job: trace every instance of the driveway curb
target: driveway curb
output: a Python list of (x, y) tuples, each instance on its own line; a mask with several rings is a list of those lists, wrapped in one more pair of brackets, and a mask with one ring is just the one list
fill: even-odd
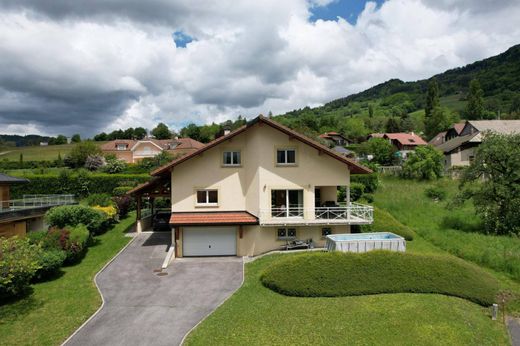
[(93, 280), (97, 290), (102, 299), (102, 303), (100, 307), (79, 327), (60, 345), (63, 346), (68, 342), (86, 325), (102, 310), (105, 305), (105, 299), (98, 285), (97, 280), (98, 276), (124, 251), (126, 250), (128, 246), (132, 244), (136, 238), (135, 235), (123, 248), (104, 265), (95, 275)]
[(189, 335), (194, 330), (212, 314), (229, 299), (242, 287), (245, 281), (245, 264), (244, 257), (242, 257), (242, 281), (239, 287), (236, 289), (225, 299), (217, 306), (210, 312), (205, 316), (195, 325), (184, 335), (179, 345), (180, 346), (182, 346)]

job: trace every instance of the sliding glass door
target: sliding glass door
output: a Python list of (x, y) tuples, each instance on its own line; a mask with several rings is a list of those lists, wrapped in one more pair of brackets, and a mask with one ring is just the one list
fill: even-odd
[(272, 217), (303, 217), (303, 190), (271, 190), (271, 209)]

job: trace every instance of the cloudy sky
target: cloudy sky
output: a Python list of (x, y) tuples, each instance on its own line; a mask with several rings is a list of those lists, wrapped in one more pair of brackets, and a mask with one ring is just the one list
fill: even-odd
[(104, 130), (140, 126), (151, 128), (160, 120), (177, 129), (190, 122), (203, 123), (233, 118), (241, 114), (250, 118), (271, 111), (276, 114), (309, 105), (314, 106), (359, 91), (389, 79), (416, 80), (499, 53), (520, 42), (520, 0), (341, 0), (265, 0), (259, 1), (209, 0), (0, 0), (0, 133), (82, 134), (87, 137)]

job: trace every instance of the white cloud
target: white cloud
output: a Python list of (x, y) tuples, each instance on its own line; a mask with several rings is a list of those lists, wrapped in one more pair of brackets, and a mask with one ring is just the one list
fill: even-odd
[[(329, 0), (247, 1), (192, 2), (187, 0), (143, 2), (114, 0), (81, 2), (59, 0), (55, 2), (0, 0), (0, 42), (0, 132), (26, 125), (50, 134), (80, 132), (90, 135), (101, 130), (140, 126), (152, 128), (159, 120), (177, 128), (191, 122), (221, 121), (239, 114), (251, 117), (270, 110), (277, 113), (309, 105), (314, 106), (364, 89), (391, 78), (414, 80), (499, 53), (520, 41), (520, 30), (516, 19), (520, 17), (520, 5), (514, 0), (491, 6), (489, 0), (471, 1), (389, 0), (379, 7), (369, 2), (354, 26), (344, 20), (310, 22), (310, 9), (315, 6), (327, 6)], [(184, 48), (175, 47), (172, 34), (179, 30), (195, 39)]]

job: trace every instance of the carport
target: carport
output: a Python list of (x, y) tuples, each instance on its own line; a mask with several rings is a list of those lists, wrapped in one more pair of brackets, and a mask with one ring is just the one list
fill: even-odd
[(149, 181), (138, 186), (126, 193), (136, 199), (136, 229), (138, 234), (151, 228), (153, 229), (153, 220), (154, 216), (158, 210), (155, 205), (156, 198), (171, 198), (171, 190), (170, 186), (171, 184), (170, 180), (163, 177), (155, 177)]

